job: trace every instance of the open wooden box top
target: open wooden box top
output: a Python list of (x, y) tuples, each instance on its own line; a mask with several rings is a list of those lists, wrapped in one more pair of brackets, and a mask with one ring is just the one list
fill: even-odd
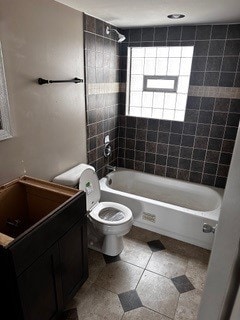
[(0, 245), (6, 246), (12, 242), (17, 237), (59, 207), (82, 191), (42, 180), (26, 176), (20, 178), (5, 184), (0, 187)]

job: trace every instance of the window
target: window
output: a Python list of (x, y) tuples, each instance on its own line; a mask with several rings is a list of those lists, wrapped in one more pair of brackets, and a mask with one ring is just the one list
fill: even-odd
[(132, 116), (154, 118), (179, 121), (184, 121), (187, 97), (191, 70), (193, 51), (193, 46), (187, 46), (179, 47), (132, 47), (128, 48), (128, 58), (127, 97), (126, 114)]
[(176, 92), (177, 89), (178, 77), (168, 76), (144, 76), (144, 80), (143, 91), (151, 91), (170, 92)]

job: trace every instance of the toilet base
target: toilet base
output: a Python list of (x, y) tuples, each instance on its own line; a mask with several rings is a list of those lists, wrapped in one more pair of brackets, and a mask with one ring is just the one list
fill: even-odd
[(123, 237), (121, 236), (114, 235), (110, 234), (108, 235), (104, 235), (95, 228), (93, 224), (89, 221), (88, 222), (88, 246), (89, 248), (102, 253), (106, 255), (113, 256), (115, 256), (121, 253), (123, 249)]
[[(102, 253), (109, 256), (116, 256), (120, 254), (122, 252), (123, 248), (123, 241), (122, 237), (118, 237), (114, 235), (105, 236), (103, 242), (94, 242), (96, 243), (89, 241), (88, 244), (88, 248)], [(109, 239), (105, 239), (106, 237)], [(110, 236), (110, 240), (109, 238)]]
[(103, 242), (102, 249), (102, 253), (109, 256), (116, 256), (122, 252), (123, 248), (123, 240), (122, 236), (110, 235), (105, 235)]
[[(123, 242), (123, 236), (127, 234), (130, 230), (132, 225), (132, 219), (126, 224), (120, 226), (116, 226), (115, 230), (109, 230), (109, 226), (102, 226), (102, 224), (98, 224), (91, 219), (88, 219), (88, 246), (89, 248), (102, 253), (109, 256), (115, 256), (119, 255), (122, 251), (124, 247)], [(114, 235), (111, 231), (115, 231)], [(110, 232), (107, 234), (105, 233)]]

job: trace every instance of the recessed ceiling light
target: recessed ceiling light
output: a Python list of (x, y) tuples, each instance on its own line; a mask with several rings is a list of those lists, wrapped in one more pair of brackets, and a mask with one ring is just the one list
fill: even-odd
[(181, 14), (171, 14), (167, 16), (169, 19), (180, 19), (185, 17), (185, 15)]

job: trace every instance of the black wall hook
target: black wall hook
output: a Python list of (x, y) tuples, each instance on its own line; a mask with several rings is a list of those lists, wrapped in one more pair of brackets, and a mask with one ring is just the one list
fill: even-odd
[(38, 84), (40, 85), (54, 83), (66, 83), (64, 82), (73, 83), (82, 83), (83, 81), (83, 79), (80, 79), (75, 77), (74, 79), (66, 80), (49, 80), (41, 78), (38, 78)]

